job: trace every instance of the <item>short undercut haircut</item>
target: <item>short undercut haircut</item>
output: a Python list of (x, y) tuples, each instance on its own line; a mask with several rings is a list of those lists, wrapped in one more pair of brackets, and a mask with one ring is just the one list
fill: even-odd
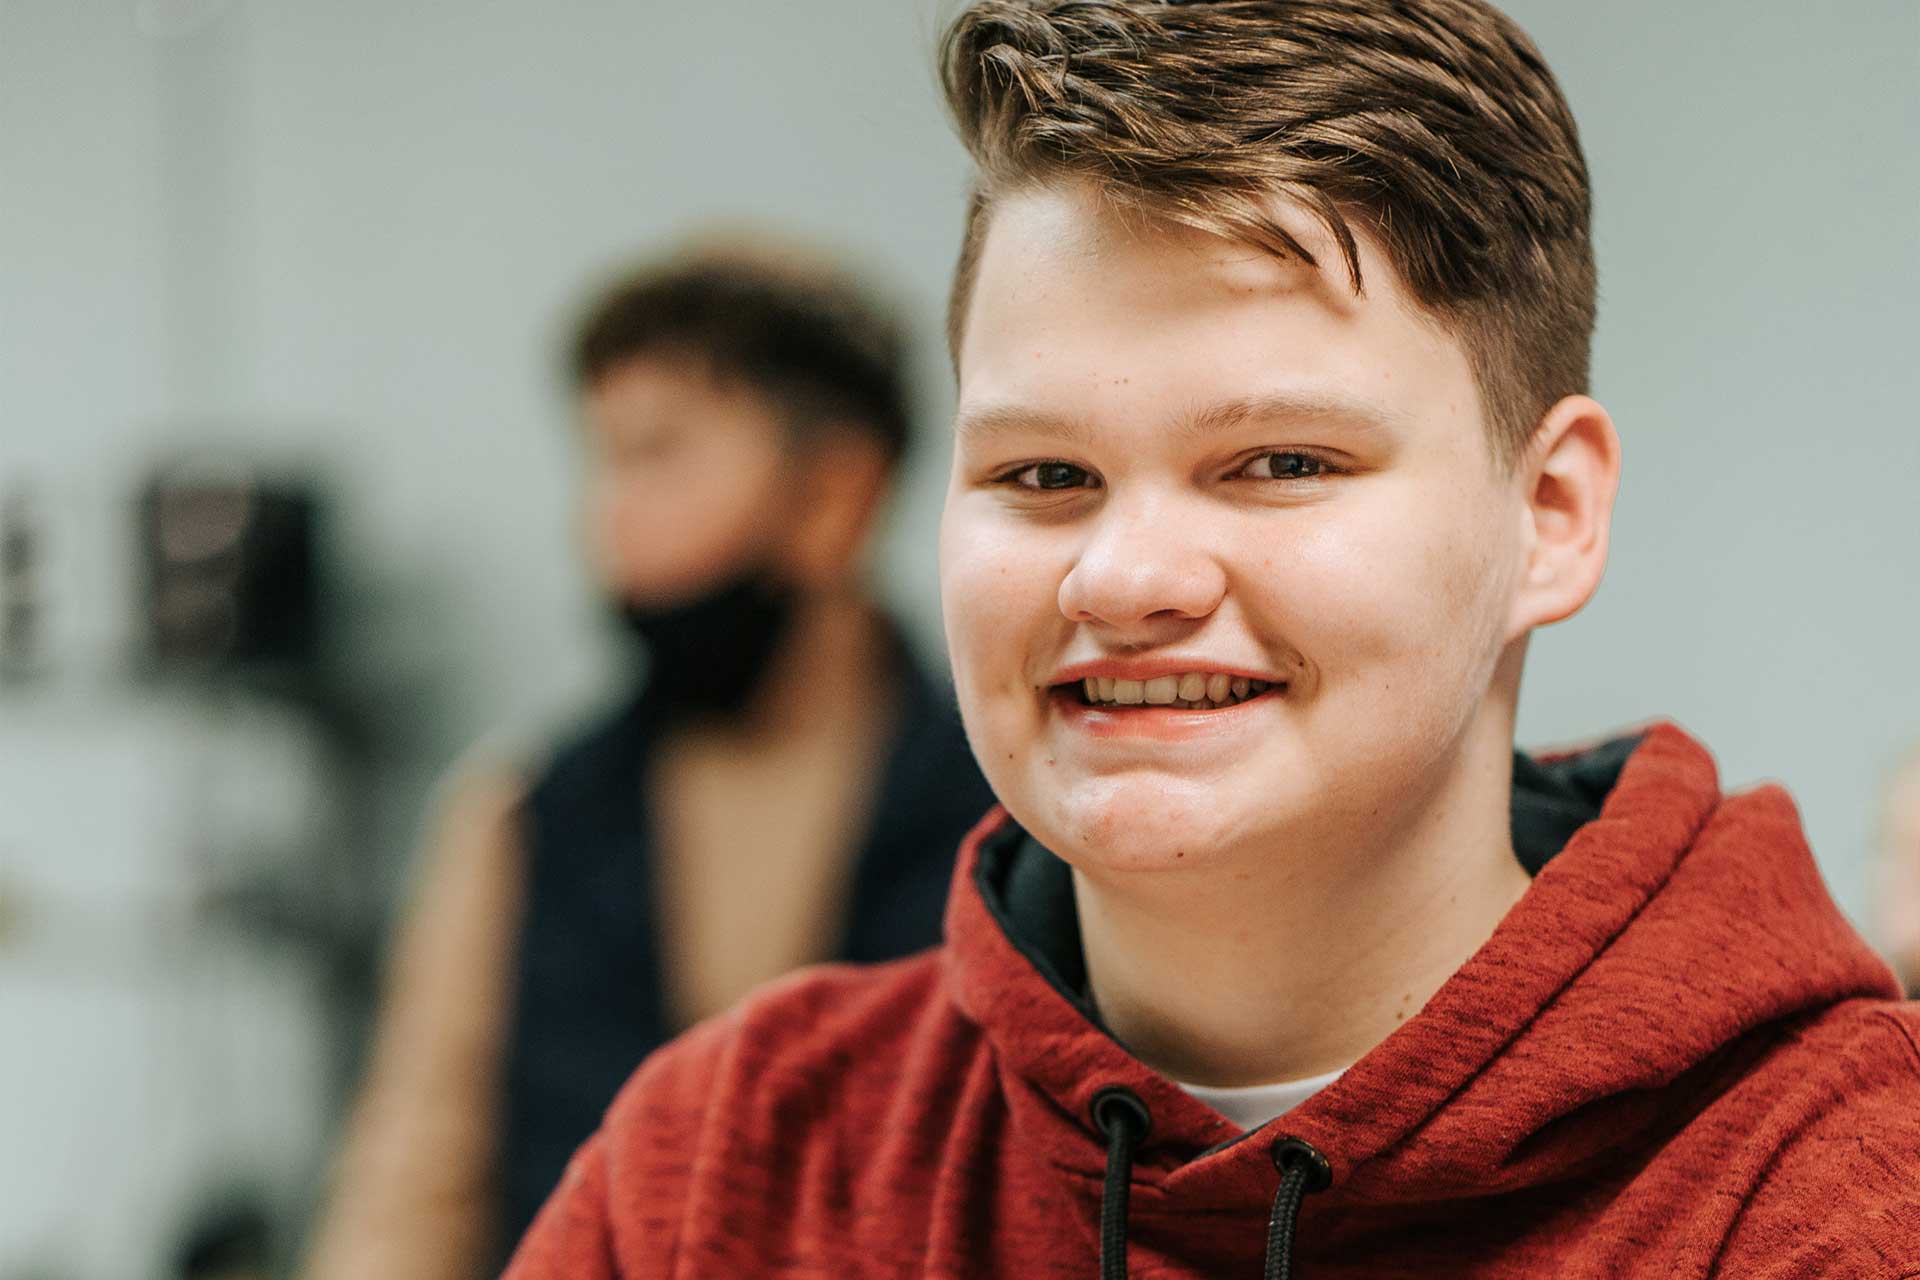
[(948, 311), (949, 342), (956, 362), (981, 249), (997, 196), (1054, 182), (1089, 181), (1112, 203), (1322, 266), (1270, 212), (1276, 196), (1310, 210), (1337, 244), (1354, 291), (1365, 290), (1353, 229), (1359, 225), (1378, 242), (1419, 303), (1459, 339), (1472, 365), (1497, 456), (1512, 464), (1556, 400), (1587, 391), (1596, 288), (1588, 173), (1571, 113), (1539, 50), (1509, 17), (1477, 0), (976, 0), (950, 25), (941, 48), (941, 71), (949, 105), (978, 173)]
[(890, 465), (898, 462), (911, 443), (904, 335), (890, 311), (842, 271), (801, 250), (706, 246), (687, 250), (624, 275), (593, 302), (579, 323), (568, 352), (568, 370), (576, 390), (587, 391), (621, 364), (643, 356), (682, 359), (702, 367), (720, 382), (751, 390), (764, 398), (794, 432), (804, 432), (830, 424), (869, 434), (881, 447)]

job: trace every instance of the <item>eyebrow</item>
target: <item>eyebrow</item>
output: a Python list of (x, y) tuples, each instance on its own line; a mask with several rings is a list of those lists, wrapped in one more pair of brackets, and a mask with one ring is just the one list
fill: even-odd
[(962, 407), (953, 422), (956, 439), (984, 442), (1011, 435), (1035, 435), (1061, 440), (1069, 444), (1084, 445), (1090, 441), (1093, 433), (1091, 424), (1080, 418), (1060, 415), (1012, 404), (991, 404), (974, 408)]
[(1316, 391), (1280, 392), (1219, 402), (1183, 416), (1174, 428), (1185, 438), (1203, 437), (1257, 422), (1304, 422), (1325, 425), (1339, 424), (1355, 427), (1372, 434), (1404, 431), (1410, 424), (1402, 413), (1334, 392)]
[[(1328, 391), (1280, 392), (1224, 400), (1178, 415), (1171, 428), (1185, 439), (1201, 438), (1258, 422), (1304, 422), (1349, 425), (1372, 435), (1403, 431), (1410, 425), (1404, 415), (1369, 403)], [(1014, 434), (1046, 436), (1081, 446), (1089, 443), (1095, 431), (1087, 419), (1009, 404), (963, 408), (954, 420), (956, 437), (978, 441)]]

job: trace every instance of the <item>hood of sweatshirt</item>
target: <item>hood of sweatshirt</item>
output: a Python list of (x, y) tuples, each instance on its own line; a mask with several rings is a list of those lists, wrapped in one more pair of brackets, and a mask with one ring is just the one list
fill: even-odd
[(1137, 1060), (1100, 1027), (1086, 998), (1066, 867), (998, 812), (967, 842), (948, 909), (947, 981), (953, 1000), (989, 1041), (1016, 1139), (1070, 1180), (1098, 1182), (1110, 1167), (1108, 1142), (1091, 1117), (1097, 1094), (1123, 1088), (1145, 1106), (1145, 1131), (1132, 1146), (1130, 1237), (1195, 1267), (1243, 1265), (1235, 1253), (1208, 1259), (1203, 1215), (1265, 1214), (1275, 1188), (1276, 1140), (1301, 1139), (1324, 1157), (1331, 1184), (1301, 1209), (1301, 1235), (1339, 1236), (1345, 1223), (1443, 1218), (1450, 1204), (1603, 1179), (1609, 1164), (1631, 1164), (1745, 1075), (1788, 1026), (1853, 997), (1895, 998), (1893, 975), (1844, 920), (1822, 883), (1787, 793), (1775, 786), (1723, 797), (1709, 753), (1675, 726), (1657, 725), (1636, 736), (1563, 757), (1515, 762), (1514, 842), (1535, 881), (1484, 946), (1410, 1019), (1312, 1100), (1248, 1135)]

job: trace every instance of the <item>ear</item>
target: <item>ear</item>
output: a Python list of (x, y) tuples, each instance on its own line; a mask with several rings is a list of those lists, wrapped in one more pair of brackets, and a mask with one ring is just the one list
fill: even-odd
[(1586, 604), (1597, 588), (1605, 566), (1621, 463), (1621, 443), (1609, 413), (1596, 401), (1581, 394), (1560, 400), (1545, 416), (1517, 467), (1516, 481), (1524, 488), (1523, 531), (1524, 566), (1509, 628), (1515, 637), (1570, 616)]
[(792, 525), (782, 541), (782, 553), (788, 571), (796, 582), (817, 588), (843, 583), (857, 568), (870, 531), (888, 489), (891, 465), (880, 446), (866, 431), (829, 425), (810, 435), (802, 447), (804, 481), (796, 491), (804, 496), (792, 516)]

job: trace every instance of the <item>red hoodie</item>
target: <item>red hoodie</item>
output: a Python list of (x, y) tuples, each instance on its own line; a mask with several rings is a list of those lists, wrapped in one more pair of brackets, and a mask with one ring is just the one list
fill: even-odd
[[(1072, 920), (1038, 921), (1028, 904), (1057, 894), (1064, 871), (998, 812), (969, 837), (955, 878), (944, 948), (890, 966), (815, 970), (777, 984), (662, 1050), (642, 1066), (576, 1159), (510, 1266), (509, 1280), (620, 1277), (1093, 1277), (1101, 1274), (1100, 1222), (1125, 1235), (1131, 1276), (1304, 1277), (1920, 1277), (1920, 1006), (1898, 1003), (1891, 973), (1844, 921), (1824, 890), (1786, 793), (1773, 787), (1724, 798), (1708, 752), (1676, 728), (1659, 726), (1613, 753), (1560, 761), (1537, 796), (1516, 792), (1516, 844), (1523, 808), (1565, 826), (1531, 888), (1486, 943), (1420, 1012), (1310, 1101), (1248, 1135), (1135, 1059), (1096, 1025), (1080, 989)], [(1144, 1138), (1110, 1140), (1089, 1117), (1097, 1093), (1127, 1089), (1149, 1115)], [(1105, 1188), (1113, 1146), (1131, 1146), (1131, 1174)], [(1331, 1181), (1283, 1156), (1312, 1149)]]

